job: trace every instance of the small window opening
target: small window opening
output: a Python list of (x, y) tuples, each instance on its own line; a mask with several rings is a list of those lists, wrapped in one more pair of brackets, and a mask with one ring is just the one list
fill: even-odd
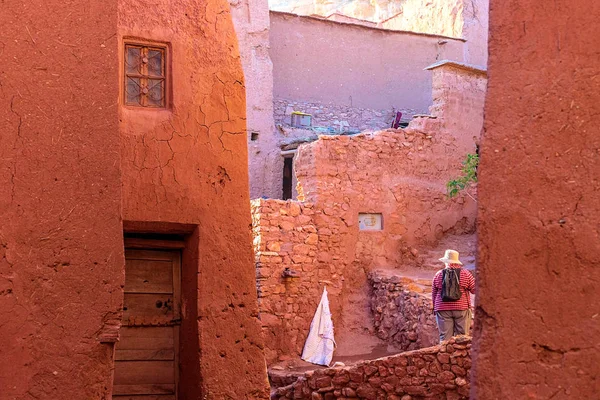
[(293, 178), (293, 157), (284, 157), (283, 184), (283, 200), (287, 200), (292, 198)]
[(251, 141), (257, 141), (259, 137), (259, 133), (257, 132), (252, 132), (251, 135)]
[(125, 75), (124, 79), (125, 91), (124, 89), (125, 104), (134, 106), (145, 107), (161, 108), (166, 106), (166, 91), (167, 85), (166, 78), (166, 47), (157, 45), (148, 45), (131, 43), (125, 45), (124, 66)]
[(291, 116), (291, 125), (294, 127), (303, 128), (307, 128), (312, 126), (312, 116), (313, 115), (300, 112), (294, 111)]
[(359, 230), (364, 231), (379, 231), (383, 230), (383, 218), (381, 213), (359, 213), (358, 217), (359, 223)]

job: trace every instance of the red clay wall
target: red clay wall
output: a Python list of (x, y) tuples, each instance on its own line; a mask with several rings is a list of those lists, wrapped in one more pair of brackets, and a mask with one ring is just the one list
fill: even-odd
[[(451, 156), (461, 147), (449, 147), (456, 141), (410, 130), (398, 130), (348, 136), (324, 136), (312, 144), (301, 146), (296, 164), (302, 197), (311, 203), (271, 200), (253, 200), (254, 227), (261, 319), (267, 340), (267, 361), (274, 361), (279, 357), (300, 354), (323, 287), (327, 285), (338, 340), (350, 331), (372, 329), (367, 292), (367, 273), (377, 267), (398, 268), (415, 263), (414, 250), (433, 243), (449, 231), (459, 232), (472, 230), (474, 225), (475, 203), (468, 196), (450, 200), (446, 197), (444, 183), (459, 171), (459, 161)], [(361, 212), (379, 212), (383, 214), (384, 226), (383, 231), (359, 231), (357, 215)], [(286, 267), (298, 272), (298, 278), (284, 280), (281, 275)]]
[(598, 283), (600, 279), (600, 196), (600, 136), (598, 132), (598, 116), (600, 112), (600, 81), (597, 67), (600, 31), (600, 3), (593, 0), (549, 2), (538, 0), (527, 2), (491, 0), (489, 78), (479, 188), (480, 223), (479, 274), (476, 319), (479, 323), (475, 338), (476, 347), (473, 396), (478, 399), (516, 398), (521, 399), (593, 399), (600, 393), (600, 366), (598, 298)]
[(2, 3), (0, 17), (0, 251), (0, 399), (106, 399), (112, 385), (112, 344), (101, 344), (100, 340), (109, 338), (120, 320), (124, 263), (122, 231), (120, 215), (121, 199), (120, 156), (116, 100), (118, 95), (117, 22), (117, 5), (115, 0), (65, 2), (56, 0), (7, 0)]
[(197, 225), (198, 251), (196, 263), (182, 268), (195, 268), (198, 288), (197, 299), (184, 297), (185, 318), (196, 318), (192, 309), (197, 307), (199, 355), (202, 393), (191, 387), (185, 394), (185, 398), (267, 398), (268, 390), (261, 333), (257, 315), (255, 280), (252, 256), (245, 126), (245, 100), (242, 70), (228, 2), (224, 0), (211, 0), (200, 5), (198, 1), (186, 0), (175, 3), (168, 0), (155, 1), (150, 9), (143, 0), (121, 1), (119, 11), (119, 39), (131, 36), (170, 43), (173, 87), (172, 107), (167, 110), (144, 110), (120, 107), (122, 156), (124, 220), (139, 222), (166, 222)]

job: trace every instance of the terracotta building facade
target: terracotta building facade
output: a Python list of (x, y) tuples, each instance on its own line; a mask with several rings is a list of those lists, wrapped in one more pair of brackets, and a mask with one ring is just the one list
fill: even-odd
[(600, 391), (600, 350), (598, 346), (600, 335), (598, 289), (600, 278), (600, 196), (600, 136), (598, 132), (598, 117), (600, 109), (600, 84), (596, 62), (600, 49), (598, 44), (600, 3), (590, 0), (578, 2), (577, 7), (565, 0), (549, 3), (539, 0), (528, 2), (490, 0), (490, 41), (489, 80), (486, 104), (479, 186), (479, 294), (475, 319), (479, 321), (474, 338), (474, 362), (472, 398), (595, 399)]
[(150, 9), (144, 1), (93, 1), (65, 6), (57, 1), (32, 1), (25, 4), (11, 0), (4, 4), (0, 31), (3, 38), (0, 54), (0, 115), (2, 119), (0, 169), (0, 335), (4, 340), (0, 368), (0, 398), (14, 399), (119, 399), (152, 396), (159, 400), (219, 398), (252, 399), (269, 398), (257, 305), (251, 243), (245, 126), (244, 80), (228, 2), (224, 0), (170, 2), (157, 0)]

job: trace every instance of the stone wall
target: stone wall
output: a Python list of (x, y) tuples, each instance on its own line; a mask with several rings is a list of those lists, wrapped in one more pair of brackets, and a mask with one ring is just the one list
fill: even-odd
[[(260, 314), (266, 346), (265, 351), (268, 362), (300, 354), (313, 316), (325, 284), (329, 293), (335, 298), (339, 295), (342, 285), (343, 257), (339, 243), (339, 224), (328, 227), (322, 220), (327, 217), (321, 209), (317, 210), (312, 204), (290, 201), (257, 199), (251, 202), (253, 218), (254, 244), (256, 263), (256, 272)], [(285, 279), (283, 275), (286, 268), (295, 273), (297, 277)], [(332, 304), (336, 319), (339, 315), (339, 308)]]
[[(412, 247), (432, 244), (446, 232), (455, 229), (467, 231), (472, 229), (475, 216), (475, 202), (469, 198), (447, 199), (445, 183), (459, 172), (461, 161), (470, 149), (464, 148), (450, 137), (424, 133), (407, 129), (365, 133), (354, 136), (321, 136), (318, 141), (299, 147), (295, 165), (298, 182), (299, 199), (312, 202), (335, 215), (339, 215), (348, 231), (349, 248), (353, 249), (354, 258), (363, 265), (377, 267), (399, 265), (412, 257)], [(358, 231), (358, 216), (360, 212), (381, 213), (384, 221), (384, 229), (380, 231)]]
[(431, 281), (419, 282), (409, 278), (404, 278), (394, 275), (390, 276), (384, 273), (374, 271), (369, 274), (369, 279), (372, 289), (371, 308), (373, 312), (375, 329), (378, 337), (392, 344), (400, 350), (412, 350), (436, 345), (439, 341), (438, 331), (434, 315), (431, 310), (432, 306), (431, 291)]
[[(313, 142), (299, 146), (295, 162), (299, 202), (261, 201), (253, 203), (255, 248), (259, 271), (259, 285), (263, 326), (267, 324), (267, 356), (269, 360), (299, 355), (323, 287), (327, 280), (336, 333), (343, 338), (346, 333), (373, 331), (372, 315), (368, 298), (367, 274), (376, 268), (396, 269), (421, 263), (420, 251), (434, 244), (446, 234), (471, 232), (474, 228), (476, 202), (467, 195), (448, 200), (445, 183), (458, 175), (465, 155), (474, 152), (481, 126), (477, 127), (477, 110), (482, 113), (482, 104), (476, 102), (482, 95), (485, 78), (462, 69), (442, 66), (433, 70), (435, 74), (444, 74), (444, 79), (434, 79), (444, 87), (438, 89), (441, 95), (432, 109), (439, 117), (417, 119), (406, 129), (390, 130), (352, 135), (323, 135)], [(358, 225), (359, 213), (382, 213), (383, 229), (379, 231), (360, 231)], [(446, 118), (460, 118), (460, 102), (465, 104), (463, 112), (474, 119), (457, 132), (459, 124)], [(286, 267), (300, 271), (300, 277), (283, 280), (281, 276)], [(313, 244), (305, 242), (311, 233), (316, 233)], [(462, 95), (455, 92), (467, 86), (470, 91)], [(422, 122), (435, 120), (435, 125)], [(285, 303), (285, 309), (275, 309)]]
[(402, 120), (409, 121), (418, 111), (414, 109), (388, 109), (378, 110), (363, 108), (356, 108), (347, 106), (280, 99), (274, 100), (274, 108), (275, 122), (279, 124), (291, 125), (291, 113), (294, 111), (304, 112), (312, 115), (312, 125), (316, 128), (316, 132), (336, 133), (349, 132), (358, 132), (368, 130), (379, 130), (389, 128), (395, 117), (397, 110), (403, 113)]
[[(373, 326), (367, 297), (362, 297), (358, 303), (350, 305), (347, 299), (367, 288), (366, 273), (376, 267), (396, 268), (407, 263), (414, 263), (418, 249), (434, 242), (448, 232), (465, 232), (473, 229), (475, 203), (468, 197), (447, 199), (443, 182), (458, 171), (460, 163), (449, 156), (458, 149), (443, 144), (438, 138), (410, 130), (391, 130), (353, 136), (325, 136), (309, 145), (301, 146), (296, 164), (301, 198), (314, 200), (309, 202), (255, 200), (252, 204), (261, 316), (266, 338), (267, 358), (270, 362), (280, 357), (300, 354), (323, 287), (327, 283), (336, 330), (343, 333), (353, 329), (372, 330)], [(358, 231), (358, 212), (382, 212), (385, 228), (381, 231)], [(299, 278), (281, 279), (286, 267), (299, 273)]]
[(364, 361), (352, 366), (347, 367), (323, 369), (307, 372), (293, 384), (275, 389), (272, 393), (271, 399), (303, 399), (312, 400), (360, 398), (370, 400), (382, 399), (395, 400), (419, 400), (423, 399), (456, 400), (469, 399), (471, 358), (471, 340), (466, 337), (457, 337), (434, 347), (407, 352), (381, 359)]

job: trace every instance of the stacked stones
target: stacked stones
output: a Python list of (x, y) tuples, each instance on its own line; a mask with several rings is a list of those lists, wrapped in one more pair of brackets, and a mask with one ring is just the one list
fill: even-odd
[(429, 399), (450, 400), (469, 399), (469, 374), (471, 366), (471, 343), (469, 337), (458, 337), (433, 347), (412, 351), (385, 358), (362, 362), (350, 367), (321, 369), (307, 372), (293, 384), (276, 389), (272, 392), (271, 399), (293, 399), (322, 400), (359, 398), (369, 400), (414, 400)]
[(323, 227), (317, 229), (316, 221), (322, 218), (322, 211), (315, 211), (313, 204), (269, 199), (258, 199), (251, 202), (253, 221), (254, 244), (260, 316), (266, 343), (265, 353), (268, 362), (286, 359), (300, 354), (324, 286), (334, 295), (341, 289), (341, 275), (330, 262), (329, 242), (339, 239), (332, 237), (331, 229)]
[[(274, 115), (276, 123), (281, 124), (289, 125), (291, 121), (290, 116), (292, 112), (297, 111), (311, 114), (313, 118), (313, 126), (332, 128), (334, 132), (344, 132), (348, 131), (353, 132), (368, 130), (377, 130), (389, 128), (395, 116), (395, 112), (391, 109), (379, 110), (341, 106), (326, 104), (284, 100), (274, 100)], [(410, 109), (397, 110), (403, 112), (403, 120), (410, 120), (412, 115), (416, 114), (416, 110)]]
[[(446, 160), (445, 150), (434, 136), (411, 130), (389, 130), (352, 136), (321, 136), (317, 142), (301, 146), (294, 166), (299, 183), (298, 198), (314, 202), (318, 208), (325, 209), (343, 201), (345, 207), (340, 215), (348, 226), (356, 225), (358, 212), (382, 212), (384, 221), (384, 230), (377, 232), (359, 232), (356, 242), (354, 260), (364, 266), (389, 266), (402, 265), (415, 258), (401, 249), (432, 243), (464, 218), (463, 198), (449, 200), (446, 195), (445, 183), (450, 175), (446, 170), (449, 164)], [(452, 176), (459, 170), (459, 160)]]
[[(461, 162), (453, 155), (450, 161), (445, 152), (450, 150), (441, 142), (452, 138), (441, 138), (408, 129), (365, 133), (353, 136), (321, 136), (318, 141), (300, 146), (294, 167), (299, 184), (298, 198), (301, 202), (258, 199), (252, 204), (259, 304), (266, 342), (266, 352), (268, 363), (300, 354), (323, 287), (327, 285), (334, 324), (340, 320), (343, 311), (353, 313), (354, 326), (344, 325), (345, 329), (373, 329), (367, 297), (361, 299), (362, 304), (350, 304), (348, 299), (368, 286), (366, 272), (375, 268), (397, 266), (415, 262), (417, 252), (414, 248), (433, 242), (458, 224), (470, 227), (474, 218), (474, 201), (466, 212), (462, 198), (448, 200), (445, 193), (446, 174), (455, 175)], [(362, 212), (383, 213), (384, 226), (382, 231), (358, 231), (358, 215)], [(413, 340), (415, 329), (411, 328), (403, 335), (395, 335), (416, 344), (405, 344), (408, 349), (425, 345)], [(420, 303), (417, 297), (404, 302), (414, 315), (420, 315)], [(283, 278), (285, 268), (297, 273), (295, 277)], [(427, 326), (428, 321), (424, 318), (419, 326)]]
[(430, 282), (418, 282), (410, 278), (385, 274), (378, 271), (370, 272), (368, 278), (371, 285), (373, 294), (371, 307), (374, 315), (374, 323), (377, 336), (403, 351), (432, 346), (438, 342), (438, 333), (435, 320), (431, 310)]

